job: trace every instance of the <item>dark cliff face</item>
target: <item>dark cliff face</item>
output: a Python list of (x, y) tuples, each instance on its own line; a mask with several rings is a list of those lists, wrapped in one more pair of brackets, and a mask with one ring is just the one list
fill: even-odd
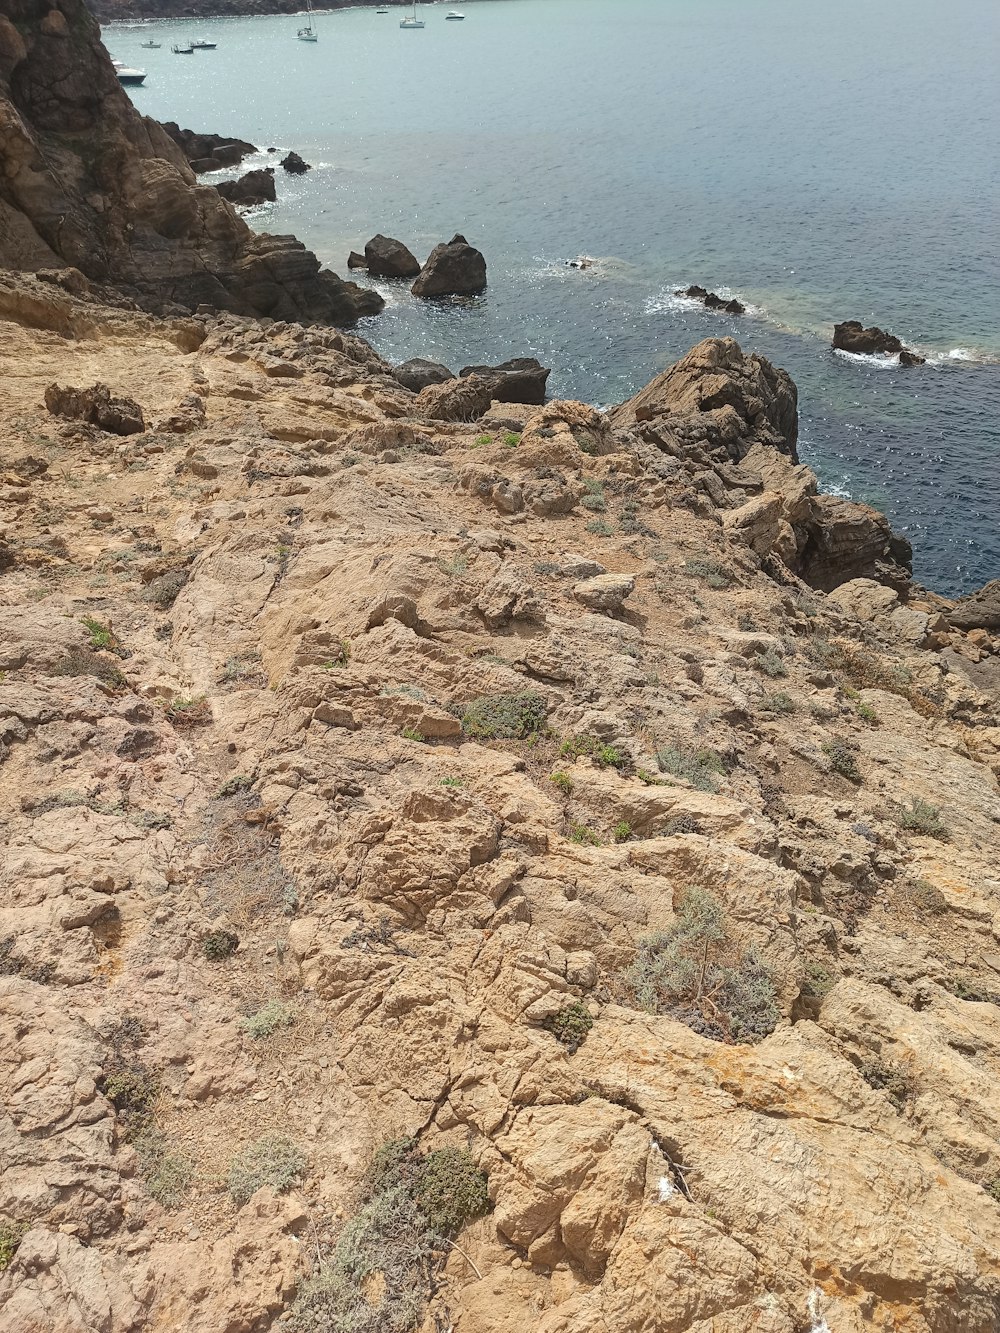
[(123, 287), (152, 309), (205, 304), (240, 313), (345, 324), (381, 308), (381, 298), (320, 269), (318, 260), (292, 237), (256, 236), (212, 187), (199, 186), (180, 152), (157, 123), (138, 114), (119, 84), (94, 18), (79, 0), (2, 0), (0, 39), (0, 265), (31, 270), (72, 265), (94, 280)]

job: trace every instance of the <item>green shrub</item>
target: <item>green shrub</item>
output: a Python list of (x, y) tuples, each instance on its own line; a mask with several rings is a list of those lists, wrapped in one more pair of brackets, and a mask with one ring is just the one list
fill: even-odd
[(402, 738), (418, 743), (423, 743), (425, 739), (424, 735), (418, 729), (407, 726), (402, 729), (401, 734)]
[(511, 431), (505, 431), (501, 437), (501, 443), (508, 448), (514, 448), (521, 443), (521, 434)]
[(898, 823), (904, 831), (914, 832), (943, 841), (950, 841), (951, 832), (941, 818), (940, 808), (915, 797), (908, 807), (898, 807)]
[(795, 702), (787, 693), (779, 692), (767, 697), (765, 701), (765, 707), (771, 711), (780, 714), (785, 715), (794, 713), (798, 707)]
[(447, 788), (456, 790), (464, 788), (465, 784), (463, 779), (453, 776), (447, 776), (441, 780), (440, 785)]
[(582, 1001), (576, 1000), (565, 1006), (545, 1021), (543, 1025), (562, 1044), (572, 1053), (576, 1051), (586, 1038), (595, 1021)]
[(227, 959), (235, 953), (239, 945), (239, 939), (237, 935), (229, 930), (219, 929), (208, 934), (202, 941), (202, 950), (206, 958), (212, 961), (219, 961)]
[(912, 1088), (909, 1080), (904, 1071), (897, 1066), (872, 1057), (862, 1061), (859, 1071), (867, 1084), (875, 1090), (884, 1091), (896, 1109), (901, 1110), (912, 1093)]
[(909, 896), (918, 908), (931, 914), (938, 915), (943, 914), (948, 911), (948, 902), (942, 891), (935, 885), (925, 879), (919, 879), (910, 887)]
[(995, 1005), (1000, 1005), (1000, 995), (977, 982), (961, 976), (946, 978), (943, 984), (945, 988), (958, 999), (968, 1002), (979, 1003), (991, 1003)]
[(139, 1159), (140, 1167), (149, 1194), (163, 1207), (176, 1208), (183, 1203), (194, 1173), (188, 1160), (170, 1151), (167, 1139), (159, 1130), (151, 1127), (143, 1131), (133, 1143)]
[(620, 771), (628, 769), (631, 765), (630, 757), (619, 747), (609, 744), (592, 735), (576, 735), (564, 741), (560, 746), (560, 756), (576, 759), (583, 756), (590, 757), (599, 768), (612, 767)]
[(224, 799), (248, 790), (252, 786), (253, 777), (243, 774), (237, 774), (225, 781), (215, 793), (216, 799)]
[(488, 434), (481, 434), (476, 439), (474, 443), (474, 447), (483, 447), (491, 445), (493, 442), (493, 437)]
[(276, 1193), (285, 1193), (303, 1177), (306, 1167), (306, 1160), (300, 1149), (286, 1136), (273, 1133), (265, 1135), (250, 1145), (234, 1158), (227, 1174), (226, 1185), (231, 1197), (238, 1206), (243, 1206), (261, 1187), (268, 1186)]
[(100, 1088), (125, 1123), (127, 1132), (130, 1126), (134, 1128), (144, 1123), (149, 1118), (159, 1095), (160, 1083), (158, 1075), (136, 1057), (130, 1060), (116, 1057), (109, 1061), (110, 1068), (101, 1079)]
[(584, 484), (586, 491), (580, 501), (582, 506), (590, 511), (600, 513), (606, 511), (606, 502), (603, 483), (595, 478), (584, 478)]
[(92, 617), (83, 617), (82, 622), (89, 632), (91, 650), (106, 650), (121, 655), (121, 644), (111, 628)]
[[(983, 1183), (983, 1188), (992, 1199), (1000, 1204), (1000, 1177), (997, 1177)], [(2, 1262), (0, 1262), (0, 1268), (2, 1268)]]
[(166, 610), (173, 604), (180, 592), (189, 580), (189, 573), (185, 570), (178, 570), (168, 572), (152, 580), (142, 593), (143, 600), (151, 603), (161, 610)]
[(456, 1234), (470, 1220), (484, 1214), (488, 1208), (487, 1178), (467, 1153), (451, 1146), (428, 1153), (417, 1171), (414, 1200), (436, 1236), (446, 1237)]
[(579, 845), (601, 846), (601, 840), (598, 834), (586, 826), (574, 823), (570, 823), (569, 837), (571, 841)]
[(615, 843), (623, 843), (628, 841), (632, 835), (632, 826), (627, 820), (620, 820), (615, 825), (612, 831), (612, 838)]
[(810, 998), (822, 999), (831, 991), (836, 982), (836, 978), (821, 964), (815, 961), (809, 961), (806, 965), (802, 993)]
[(550, 774), (549, 780), (563, 795), (567, 795), (571, 794), (574, 788), (574, 783), (571, 777), (563, 771), (557, 771)]
[(753, 659), (752, 664), (755, 668), (770, 678), (784, 677), (788, 675), (788, 670), (781, 656), (773, 648), (769, 648), (764, 652), (759, 654)]
[(604, 519), (596, 519), (586, 524), (586, 531), (593, 535), (607, 537), (614, 535), (614, 527)]
[(0, 1274), (8, 1268), (13, 1259), (22, 1240), (28, 1229), (26, 1224), (6, 1218), (0, 1218)]
[(499, 739), (525, 739), (544, 733), (546, 728), (547, 708), (544, 698), (534, 691), (483, 696), (468, 703), (461, 719), (463, 733), (470, 738), (490, 740)]
[(832, 770), (853, 783), (859, 783), (863, 780), (854, 752), (846, 743), (839, 741), (833, 741), (823, 745), (822, 749), (829, 759)]
[(686, 892), (671, 928), (642, 941), (635, 960), (617, 979), (617, 990), (626, 1004), (652, 1014), (670, 1014), (703, 1035), (718, 1040), (746, 1043), (755, 1041), (772, 1032), (780, 1017), (773, 976), (753, 948), (742, 950), (729, 936), (722, 907), (712, 895), (693, 887)]
[(468, 559), (463, 555), (457, 554), (449, 558), (439, 557), (436, 562), (442, 572), (453, 577), (462, 577), (468, 572)]
[(732, 577), (725, 567), (715, 560), (704, 557), (694, 557), (686, 560), (684, 567), (686, 572), (694, 577), (702, 579), (709, 587), (718, 590), (728, 588), (732, 583)]
[(858, 701), (855, 706), (855, 711), (859, 719), (874, 727), (879, 725), (880, 721), (878, 714), (873, 706), (863, 701)]
[(667, 820), (660, 831), (660, 836), (668, 837), (700, 832), (700, 826), (697, 819), (689, 813), (683, 813)]
[(713, 792), (717, 790), (716, 777), (726, 774), (721, 757), (714, 751), (708, 749), (694, 750), (679, 743), (659, 748), (656, 752), (657, 763), (661, 771), (687, 781), (698, 790)]
[(272, 1035), (281, 1028), (292, 1025), (295, 1020), (295, 1010), (275, 998), (268, 1001), (252, 1015), (241, 1020), (241, 1025), (246, 1033), (255, 1040), (263, 1039)]

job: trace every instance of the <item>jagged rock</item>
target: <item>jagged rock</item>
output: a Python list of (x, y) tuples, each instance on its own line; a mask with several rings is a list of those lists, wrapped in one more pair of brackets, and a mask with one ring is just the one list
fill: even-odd
[(471, 422), (482, 417), (492, 402), (493, 382), (476, 376), (470, 376), (464, 379), (452, 379), (445, 382), (433, 383), (422, 390), (413, 404), (413, 415), (424, 416), (431, 420)]
[(409, 249), (401, 241), (378, 234), (366, 243), (364, 254), (366, 266), (373, 276), (391, 278), (407, 278), (414, 277), (420, 273), (420, 265)]
[(456, 234), (449, 243), (439, 245), (431, 252), (411, 290), (414, 295), (422, 297), (466, 296), (478, 294), (487, 287), (486, 262), (481, 252), (472, 247), (461, 234)]
[(854, 354), (881, 355), (899, 355), (901, 365), (911, 366), (924, 363), (925, 359), (905, 348), (898, 338), (875, 326), (865, 327), (858, 321), (850, 320), (834, 326), (833, 347)]
[(230, 139), (214, 134), (203, 134), (180, 128), (176, 122), (162, 122), (162, 128), (179, 147), (195, 173), (210, 172), (239, 164), (244, 157), (260, 151), (252, 144), (238, 139)]
[(281, 167), (287, 172), (291, 174), (304, 174), (312, 169), (311, 165), (305, 162), (298, 153), (294, 151), (290, 151), (280, 162)]
[(367, 268), (367, 262), (365, 256), (354, 251), (351, 251), (348, 256), (347, 265), (348, 269), (355, 270), (363, 269)]
[(151, 310), (206, 307), (283, 319), (349, 323), (383, 308), (381, 298), (320, 269), (319, 261), (293, 238), (255, 235), (216, 190), (198, 186), (181, 150), (162, 126), (138, 113), (118, 81), (96, 24), (80, 0), (62, 0), (60, 24), (49, 23), (47, 0), (18, 0), (18, 28), (8, 23), (0, 33), (0, 146), (7, 168), (0, 180), (0, 264), (26, 270), (77, 268), (92, 282), (113, 283)]
[(885, 515), (868, 505), (826, 495), (819, 495), (814, 499), (810, 517), (804, 526), (806, 538), (799, 552), (798, 573), (815, 588), (830, 590), (843, 583), (859, 578), (872, 578), (900, 591), (909, 587), (912, 568), (912, 548), (906, 539), (894, 534)]
[(406, 388), (414, 392), (419, 393), (430, 385), (441, 384), (456, 378), (448, 368), (442, 364), (419, 358), (413, 358), (397, 366), (393, 372), (394, 377)]
[(551, 371), (534, 358), (515, 358), (495, 366), (466, 366), (460, 372), (461, 378), (473, 375), (494, 380), (493, 401), (535, 405), (540, 405), (545, 403), (546, 384)]
[(221, 196), (236, 205), (253, 206), (276, 200), (276, 193), (273, 167), (247, 172), (236, 180), (218, 183), (215, 187)]
[(138, 403), (128, 397), (112, 397), (109, 387), (99, 382), (88, 389), (79, 389), (68, 386), (63, 387), (53, 383), (45, 390), (45, 404), (51, 414), (74, 420), (81, 420), (97, 426), (101, 430), (120, 435), (129, 435), (144, 432), (145, 426), (142, 409)]
[(693, 418), (708, 436), (718, 427), (735, 462), (757, 441), (769, 444), (797, 462), (797, 389), (788, 374), (757, 354), (745, 355), (734, 339), (705, 339), (643, 389), (609, 414), (615, 427), (678, 417)]
[(952, 608), (945, 613), (945, 617), (950, 624), (956, 628), (965, 631), (981, 629), (992, 631), (1000, 630), (1000, 580), (995, 580), (988, 583), (978, 590), (958, 600)]
[(745, 306), (738, 300), (734, 298), (727, 299), (698, 285), (691, 285), (687, 289), (679, 290), (674, 294), (701, 301), (708, 309), (721, 310), (728, 314), (741, 315), (746, 312)]
[(576, 599), (592, 610), (614, 615), (621, 614), (627, 599), (635, 589), (635, 579), (629, 576), (604, 573), (595, 576), (576, 584), (573, 589), (573, 594)]

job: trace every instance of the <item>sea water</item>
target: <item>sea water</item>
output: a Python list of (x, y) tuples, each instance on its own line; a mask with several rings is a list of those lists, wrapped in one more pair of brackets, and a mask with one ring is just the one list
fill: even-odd
[[(801, 452), (826, 489), (876, 504), (915, 545), (915, 574), (929, 585), (953, 595), (1000, 575), (1000, 157), (999, 4), (994, 0), (840, 0), (833, 5), (800, 0), (465, 0), (465, 23), (447, 22), (445, 4), (419, 5), (425, 29), (400, 31), (401, 10), (351, 9), (319, 15), (319, 43), (297, 42), (295, 16), (165, 22), (105, 29), (110, 53), (149, 71), (145, 86), (128, 90), (139, 109), (158, 118), (300, 152), (314, 167), (304, 178), (277, 171), (279, 200), (249, 216), (258, 230), (295, 233), (344, 276), (347, 254), (378, 231), (401, 238), (421, 257), (459, 230), (488, 257), (490, 287), (481, 299), (458, 305), (419, 302), (404, 284), (376, 283), (389, 305), (360, 329), (387, 358), (432, 357), (454, 368), (531, 354), (553, 367), (549, 392), (601, 404), (622, 400), (704, 336), (729, 335), (788, 369), (800, 387)], [(921, 368), (832, 352), (832, 324), (851, 317), (886, 327), (929, 358)], [(750, 308), (743, 318), (713, 314), (673, 293), (693, 282), (739, 298)], [(217, 50), (175, 57), (171, 43), (210, 35)], [(582, 254), (598, 261), (582, 271), (566, 263)]]

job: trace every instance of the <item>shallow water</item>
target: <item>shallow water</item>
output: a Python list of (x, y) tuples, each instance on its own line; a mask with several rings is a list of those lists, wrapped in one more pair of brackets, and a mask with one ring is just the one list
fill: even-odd
[[(390, 305), (362, 331), (393, 360), (421, 354), (460, 366), (532, 353), (554, 368), (549, 391), (605, 404), (628, 395), (703, 336), (730, 334), (789, 369), (800, 389), (801, 451), (826, 488), (876, 503), (914, 543), (916, 576), (942, 591), (956, 593), (1000, 575), (1000, 320), (998, 102), (999, 5), (993, 0), (840, 0), (835, 7), (771, 0), (469, 0), (464, 24), (444, 22), (445, 5), (421, 5), (424, 31), (400, 31), (399, 14), (360, 9), (320, 15), (317, 45), (295, 41), (299, 19), (284, 17), (160, 23), (106, 30), (111, 54), (148, 69), (147, 86), (129, 91), (139, 108), (159, 118), (300, 151), (316, 168), (302, 179), (278, 174), (280, 200), (251, 218), (260, 230), (294, 232), (343, 275), (347, 252), (378, 231), (401, 237), (420, 256), (459, 229), (488, 256), (491, 286), (484, 297), (463, 307), (418, 303), (404, 285), (378, 284)], [(846, 317), (878, 322), (930, 356), (930, 365), (909, 369), (836, 355), (828, 348), (833, 322)], [(756, 312), (741, 319), (711, 314), (671, 295), (692, 282), (739, 295)], [(182, 35), (217, 38), (219, 49), (179, 58), (168, 47)], [(579, 253), (601, 260), (585, 272), (565, 267)], [(140, 48), (151, 35), (164, 44), (157, 52)]]

